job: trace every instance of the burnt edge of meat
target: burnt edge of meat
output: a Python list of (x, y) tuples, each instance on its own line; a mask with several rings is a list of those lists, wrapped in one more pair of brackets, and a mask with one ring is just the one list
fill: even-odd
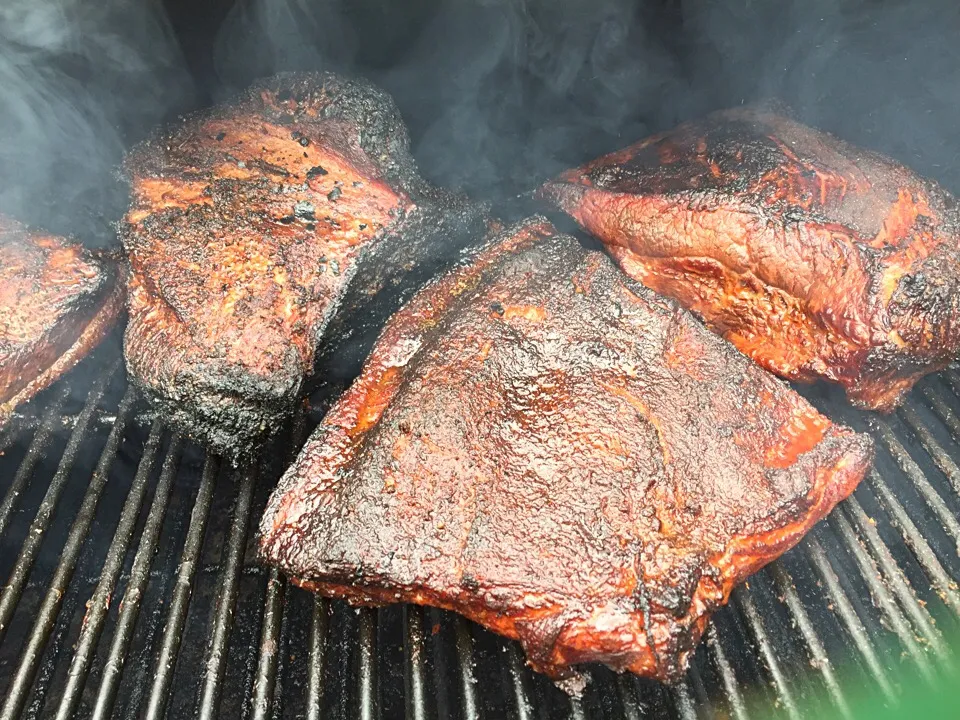
[[(380, 327), (410, 293), (457, 257), (459, 252), (485, 236), (489, 222), (489, 205), (471, 201), (464, 195), (433, 186), (418, 174), (404, 122), (390, 95), (367, 81), (328, 72), (306, 73), (282, 73), (257, 82), (241, 94), (217, 108), (196, 113), (144, 143), (140, 152), (128, 159), (124, 170), (129, 177), (137, 167), (150, 168), (162, 161), (162, 146), (185, 129), (224, 114), (221, 108), (248, 102), (264, 89), (283, 97), (301, 98), (322, 88), (329, 101), (322, 110), (322, 118), (345, 121), (358, 130), (359, 144), (384, 181), (406, 193), (416, 205), (404, 218), (365, 245), (347, 272), (340, 296), (332, 299), (319, 333), (314, 369), (297, 385), (267, 383), (246, 373), (207, 373), (202, 384), (194, 377), (172, 377), (160, 390), (142, 381), (127, 363), (130, 378), (162, 417), (194, 439), (235, 464), (246, 464), (280, 429), (308, 390), (324, 380), (325, 371), (333, 369), (337, 375), (355, 373), (372, 342), (370, 326)], [(124, 235), (123, 222), (118, 229)]]
[[(395, 378), (390, 371), (418, 366), (444, 341), (447, 316), (459, 303), (472, 304), (474, 288), (482, 288), (487, 273), (530, 274), (534, 265), (526, 256), (515, 265), (500, 252), (505, 239), (524, 231), (546, 233), (549, 225), (539, 217), (503, 232), (454, 271), (428, 285), (387, 325), (370, 360), (376, 366), (361, 378), (317, 432), (300, 457), (337, 458), (329, 476), (322, 475), (324, 485), (311, 485), (297, 461), (280, 481), (269, 501), (259, 528), (259, 559), (282, 567), (300, 586), (354, 603), (378, 605), (409, 600), (452, 610), (521, 641), (534, 668), (568, 682), (581, 662), (603, 661), (618, 669), (633, 669), (623, 653), (596, 645), (587, 650), (561, 638), (572, 619), (523, 620), (523, 609), (505, 595), (496, 600), (488, 577), (485, 589), (462, 567), (459, 584), (448, 585), (441, 570), (435, 582), (392, 567), (395, 546), (379, 547), (376, 528), (371, 525), (369, 534), (331, 534), (319, 506), (336, 517), (364, 517), (364, 508), (386, 496), (377, 485), (384, 479), (374, 472), (368, 484), (358, 480), (357, 495), (344, 493), (330, 503), (313, 494), (337, 478), (350, 476), (355, 463), (362, 465), (366, 456), (389, 456), (394, 432), (417, 436), (420, 428), (408, 420), (409, 397), (403, 414), (391, 404), (403, 383), (404, 370)], [(700, 328), (708, 345), (733, 357), (768, 388), (778, 387), (826, 423), (826, 433), (814, 447), (803, 452), (808, 469), (815, 469), (807, 491), (772, 507), (762, 522), (737, 529), (724, 546), (722, 557), (708, 555), (697, 573), (663, 571), (669, 583), (636, 595), (635, 615), (642, 614), (645, 624), (670, 625), (669, 639), (654, 643), (653, 658), (657, 672), (646, 672), (666, 681), (679, 679), (711, 612), (724, 602), (735, 584), (787, 550), (858, 483), (873, 453), (870, 437), (830, 423), (782, 383), (750, 364), (726, 342), (711, 335), (675, 303), (618, 274), (611, 264), (607, 272), (584, 283), (600, 285), (615, 279), (645, 302), (673, 314), (681, 325)], [(584, 252), (571, 237), (543, 236), (539, 250), (559, 267), (576, 266)], [(394, 349), (413, 345), (419, 349), (397, 365)], [(410, 343), (411, 333), (427, 329), (433, 336)], [(292, 521), (276, 520), (296, 505), (297, 518)], [(510, 246), (529, 251), (530, 236)], [(552, 518), (554, 522), (569, 520), (559, 506)], [(357, 558), (343, 548), (367, 546), (372, 550), (357, 550)], [(514, 623), (515, 635), (502, 629)], [(590, 597), (599, 605), (607, 596)], [(583, 608), (571, 601), (574, 614)], [(434, 529), (425, 525), (422, 532), (429, 535)], [(491, 313), (504, 312), (493, 303)], [(577, 598), (577, 588), (571, 588), (570, 597)], [(386, 390), (381, 380), (390, 375)]]

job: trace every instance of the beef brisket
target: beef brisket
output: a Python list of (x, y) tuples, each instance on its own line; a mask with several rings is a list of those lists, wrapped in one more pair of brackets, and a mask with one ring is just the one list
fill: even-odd
[(540, 194), (571, 214), (583, 227), (604, 242), (628, 274), (695, 311), (714, 329), (767, 369), (792, 380), (809, 381), (822, 378), (842, 384), (855, 405), (890, 411), (922, 375), (949, 365), (960, 349), (960, 215), (952, 195), (889, 158), (850, 145), (762, 107), (720, 112), (653, 137), (571, 171), (544, 186)]
[(365, 83), (325, 73), (281, 75), (259, 83), (237, 99), (190, 119), (135, 149), (125, 163), (133, 184), (133, 201), (121, 230), (132, 268), (125, 356), (132, 377), (175, 425), (234, 461), (248, 454), (277, 428), (306, 390), (319, 347), (335, 346), (353, 331), (352, 324), (378, 312), (385, 319), (403, 297), (451, 259), (467, 239), (478, 235), (484, 223), (484, 209), (429, 186), (418, 176), (409, 152), (406, 130), (389, 96)]
[(0, 425), (6, 420), (14, 408), (28, 400), (68, 371), (99, 343), (114, 325), (123, 307), (123, 283), (118, 279), (118, 265), (107, 255), (88, 250), (78, 243), (59, 237), (31, 231), (11, 219), (0, 217)]
[(533, 667), (555, 678), (569, 678), (577, 664), (595, 662), (668, 681), (680, 677), (712, 610), (725, 603), (734, 585), (788, 549), (860, 481), (873, 455), (870, 438), (833, 424), (781, 381), (765, 372), (675, 304), (623, 276), (603, 253), (588, 251), (538, 217), (505, 231), (470, 261), (424, 289), (389, 322), (359, 378), (328, 413), (270, 499), (261, 527), (262, 556), (314, 591), (363, 605), (406, 601), (451, 609), (522, 644)]

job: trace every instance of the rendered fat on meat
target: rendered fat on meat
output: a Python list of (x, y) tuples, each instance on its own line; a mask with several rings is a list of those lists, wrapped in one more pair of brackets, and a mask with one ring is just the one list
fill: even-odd
[(283, 74), (258, 83), (236, 99), (188, 120), (138, 146), (125, 161), (132, 183), (132, 203), (120, 232), (132, 266), (125, 357), (131, 376), (174, 426), (234, 461), (249, 456), (279, 428), (306, 391), (319, 355), (354, 337), (360, 324), (385, 321), (403, 297), (452, 260), (468, 238), (478, 237), (485, 222), (483, 208), (429, 186), (416, 173), (403, 123), (390, 97), (369, 84), (328, 73)]
[(860, 482), (873, 456), (870, 438), (830, 422), (782, 381), (765, 372), (677, 305), (625, 277), (604, 254), (588, 250), (538, 217), (504, 231), (469, 262), (424, 289), (388, 323), (357, 381), (331, 409), (272, 495), (260, 527), (262, 557), (315, 592), (361, 604), (409, 602), (450, 609), (521, 643), (533, 668), (570, 684), (577, 665), (594, 662), (664, 680), (680, 678), (713, 610), (726, 603), (733, 586), (791, 547)]
[(955, 197), (897, 162), (805, 126), (768, 108), (757, 107), (720, 112), (647, 139), (568, 172), (541, 188), (540, 195), (560, 207), (605, 244), (627, 274), (694, 311), (711, 327), (768, 370), (796, 381), (829, 380), (843, 385), (850, 400), (859, 407), (889, 412), (922, 375), (946, 367), (960, 352), (960, 222)]
[(74, 366), (93, 349), (114, 326), (123, 308), (123, 288), (117, 263), (107, 255), (86, 249), (76, 241), (28, 229), (14, 220), (0, 216), (0, 424), (4, 424), (14, 409), (50, 385)]

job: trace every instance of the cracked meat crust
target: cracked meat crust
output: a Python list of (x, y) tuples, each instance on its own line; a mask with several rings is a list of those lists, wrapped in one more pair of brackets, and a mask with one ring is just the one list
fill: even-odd
[(545, 185), (539, 193), (568, 213), (605, 244), (628, 274), (698, 313), (708, 325), (770, 371), (796, 381), (827, 379), (843, 385), (851, 401), (862, 408), (887, 411), (896, 406), (919, 378), (951, 363), (960, 348), (960, 219), (954, 198), (934, 183), (887, 158), (856, 147), (761, 107), (719, 112), (598, 159)]
[(237, 100), (195, 117), (138, 147), (125, 161), (134, 196), (121, 232), (133, 268), (124, 352), (131, 375), (177, 425), (218, 452), (246, 456), (279, 427), (303, 393), (321, 342), (334, 343), (351, 333), (350, 320), (370, 315), (375, 303), (384, 319), (400, 298), (455, 255), (467, 237), (476, 237), (483, 223), (483, 209), (431, 187), (417, 176), (403, 124), (389, 96), (365, 83), (325, 73), (281, 75), (259, 83)]
[(859, 482), (873, 457), (870, 438), (833, 424), (781, 381), (766, 373), (676, 305), (623, 276), (603, 253), (587, 251), (539, 217), (505, 231), (470, 261), (423, 290), (387, 324), (359, 378), (328, 413), (270, 499), (260, 529), (261, 555), (309, 589), (356, 603), (412, 602), (451, 609), (522, 644), (533, 667), (555, 678), (570, 678), (579, 663), (596, 662), (667, 681), (680, 677), (712, 611), (725, 603), (734, 585), (788, 549)]
[(54, 382), (94, 348), (113, 327), (123, 307), (123, 284), (118, 281), (118, 265), (102, 254), (85, 249), (81, 244), (59, 237), (31, 231), (11, 219), (0, 217), (0, 424), (4, 423), (14, 409)]

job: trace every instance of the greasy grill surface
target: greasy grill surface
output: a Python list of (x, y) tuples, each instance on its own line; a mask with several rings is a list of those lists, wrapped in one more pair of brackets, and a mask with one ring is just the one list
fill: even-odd
[[(910, 677), (932, 682), (952, 650), (947, 642), (959, 619), (960, 537), (960, 376), (951, 370), (922, 381), (899, 411), (871, 426), (879, 450), (875, 472), (794, 550), (752, 578), (716, 617), (683, 682), (672, 688), (598, 669), (582, 700), (572, 700), (524, 667), (518, 648), (450, 614), (409, 607), (356, 611), (296, 589), (254, 562), (253, 527), (287, 455), (278, 446), (256, 472), (235, 472), (142, 414), (144, 406), (121, 372), (114, 341), (28, 407), (0, 437), (0, 693), (0, 717), (445, 718), (602, 718), (767, 716), (768, 709), (795, 719), (827, 706), (847, 708), (858, 691), (896, 698)], [(829, 397), (814, 400), (834, 417), (865, 430), (863, 418)], [(284, 432), (285, 444), (306, 436), (309, 418)]]

